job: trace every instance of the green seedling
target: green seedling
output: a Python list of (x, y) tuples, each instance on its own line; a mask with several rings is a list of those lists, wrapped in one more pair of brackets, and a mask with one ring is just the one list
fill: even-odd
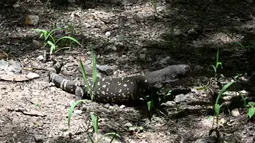
[[(92, 89), (94, 88), (93, 86), (95, 85), (97, 77), (96, 66), (96, 61), (95, 56), (93, 51), (93, 47), (92, 49), (92, 56), (93, 68), (92, 66), (93, 70), (93, 83), (92, 87), (91, 87), (88, 79), (86, 73), (85, 68), (82, 62), (82, 60), (80, 60), (80, 64), (82, 73), (83, 79), (86, 85), (87, 90), (91, 98), (91, 102), (93, 102), (93, 100), (94, 94)], [(70, 127), (70, 123), (72, 115), (73, 112), (75, 107), (79, 104), (83, 103), (81, 102), (85, 102), (88, 100), (79, 100), (77, 101), (71, 105), (71, 106), (68, 113), (68, 127)]]
[[(93, 102), (94, 94), (93, 89), (95, 88), (97, 80), (96, 60), (96, 58), (94, 54), (93, 47), (91, 51), (92, 55), (92, 65), (93, 63), (92, 83), (90, 84), (85, 71), (85, 68), (81, 60), (80, 59), (80, 64), (83, 77), (84, 80), (86, 85), (87, 90), (91, 98), (91, 101), (89, 102)], [(120, 134), (119, 136), (118, 134), (113, 132), (107, 133), (102, 136), (98, 139), (98, 137), (97, 137), (99, 132), (98, 127), (98, 122), (99, 118), (96, 116), (95, 116), (93, 112), (90, 112), (90, 117), (92, 121), (94, 133), (95, 133), (95, 139), (93, 139), (89, 134), (89, 138), (92, 143), (97, 143), (101, 141), (104, 137), (108, 136), (112, 136), (112, 138), (110, 142), (112, 142), (116, 137), (120, 138)], [(68, 113), (68, 128), (70, 128), (70, 125), (72, 114), (74, 110), (77, 105), (83, 103), (81, 102), (85, 102), (88, 100), (79, 100), (77, 101), (71, 105), (71, 106)]]
[(152, 110), (153, 109), (161, 114), (163, 113), (159, 110), (158, 109), (157, 107), (162, 103), (168, 100), (169, 97), (172, 96), (172, 90), (167, 90), (167, 94), (164, 90), (164, 88), (162, 88), (156, 93), (151, 93), (151, 95), (150, 96), (145, 98), (146, 101), (147, 99), (147, 108), (150, 113)]
[(219, 47), (216, 54), (216, 60), (215, 65), (211, 65), (213, 69), (215, 76), (216, 77), (218, 77), (218, 69), (220, 66), (222, 70), (223, 69), (222, 62), (219, 61)]
[(113, 132), (107, 133), (102, 136), (98, 139), (98, 137), (97, 137), (99, 132), (98, 125), (98, 117), (93, 114), (95, 113), (91, 112), (90, 113), (90, 117), (92, 121), (94, 133), (95, 133), (95, 138), (93, 139), (90, 135), (89, 138), (92, 143), (99, 143), (104, 137), (108, 136), (112, 136), (112, 138), (110, 142), (112, 142), (114, 138), (118, 138), (116, 137), (120, 138), (120, 135), (117, 134)]
[(224, 86), (223, 87), (218, 94), (214, 107), (214, 111), (216, 115), (216, 123), (218, 127), (218, 125), (219, 117), (221, 105), (219, 104), (219, 100), (220, 100), (223, 94), (234, 82), (232, 82), (234, 81), (230, 82)]
[(250, 102), (248, 103), (249, 107), (248, 112), (248, 117), (251, 118), (255, 116), (255, 102)]
[(62, 41), (69, 40), (71, 44), (72, 43), (75, 43), (81, 46), (80, 42), (74, 38), (70, 36), (60, 36), (59, 39), (56, 35), (56, 32), (63, 29), (60, 28), (55, 28), (49, 31), (41, 29), (32, 29), (35, 31), (41, 33), (40, 36), (40, 38), (44, 37), (44, 46), (45, 48), (48, 44), (50, 48), (50, 54), (56, 53), (61, 50), (69, 48), (67, 49), (71, 48), (69, 47), (59, 48), (60, 45)]
[(233, 42), (233, 44), (235, 44), (239, 46), (244, 49), (247, 49), (249, 52), (250, 50), (255, 48), (255, 42), (253, 41), (249, 41), (251, 42), (250, 45), (244, 45), (240, 42)]

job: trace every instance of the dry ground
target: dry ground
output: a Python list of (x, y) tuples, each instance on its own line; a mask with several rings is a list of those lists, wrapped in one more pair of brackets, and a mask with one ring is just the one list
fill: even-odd
[[(18, 61), (22, 67), (51, 67), (51, 62), (44, 63), (37, 58), (43, 55), (43, 49), (38, 38), (38, 34), (30, 29), (35, 28), (48, 29), (54, 25), (63, 26), (72, 25), (75, 30), (74, 36), (82, 43), (83, 47), (73, 48), (68, 51), (58, 53), (55, 58), (77, 67), (78, 56), (90, 60), (89, 44), (94, 43), (98, 64), (118, 66), (113, 76), (120, 76), (131, 73), (158, 69), (171, 64), (186, 63), (192, 66), (193, 72), (179, 86), (192, 88), (192, 93), (178, 95), (173, 101), (166, 102), (162, 107), (162, 114), (154, 114), (150, 119), (145, 105), (123, 105), (86, 102), (80, 110), (76, 110), (72, 119), (70, 131), (67, 125), (67, 115), (69, 107), (74, 100), (74, 96), (51, 85), (48, 80), (47, 72), (39, 70), (40, 78), (25, 82), (14, 82), (0, 81), (0, 142), (88, 142), (88, 134), (93, 134), (89, 114), (93, 110), (99, 117), (99, 133), (116, 132), (122, 137), (115, 142), (137, 143), (192, 142), (201, 137), (207, 136), (213, 122), (209, 117), (213, 114), (212, 109), (213, 99), (203, 91), (195, 87), (206, 86), (213, 75), (210, 65), (215, 63), (216, 48), (220, 48), (220, 59), (224, 65), (224, 69), (220, 72), (226, 75), (224, 79), (229, 80), (238, 73), (245, 74), (246, 78), (251, 79), (245, 84), (240, 84), (237, 90), (247, 90), (254, 98), (252, 74), (254, 76), (253, 51), (255, 24), (254, 18), (255, 10), (253, 3), (234, 1), (215, 2), (211, 1), (177, 1), (160, 1), (157, 8), (158, 14), (156, 15), (149, 2), (145, 1), (132, 2), (127, 0), (125, 4), (105, 3), (99, 3), (96, 7), (88, 8), (83, 8), (78, 5), (70, 5), (57, 8), (44, 9), (43, 5), (38, 1), (26, 1), (18, 2), (13, 9), (7, 8), (1, 10), (0, 21), (0, 51), (8, 54), (8, 58), (0, 57), (7, 61), (11, 59)], [(239, 108), (240, 102), (226, 108), (229, 110), (220, 114), (221, 124), (219, 128), (222, 138), (228, 142), (252, 143), (255, 139), (255, 129), (254, 120), (248, 120), (246, 108)], [(38, 26), (24, 26), (24, 17), (28, 14), (38, 15), (40, 19)], [(230, 112), (234, 109), (238, 109), (240, 114), (235, 117)], [(246, 50), (233, 42), (241, 42), (245, 46), (250, 46)], [(129, 127), (143, 127), (143, 130), (130, 131)], [(101, 142), (110, 142), (108, 138)]]

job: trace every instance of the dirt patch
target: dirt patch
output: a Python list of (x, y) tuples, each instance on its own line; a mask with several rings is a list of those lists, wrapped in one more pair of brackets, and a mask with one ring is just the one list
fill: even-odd
[[(150, 3), (146, 1), (133, 2), (131, 1), (114, 3), (99, 3), (89, 8), (79, 5), (71, 4), (56, 8), (44, 9), (43, 4), (38, 1), (18, 1), (13, 8), (4, 8), (0, 10), (0, 34), (0, 58), (8, 61), (12, 59), (19, 62), (22, 68), (22, 74), (28, 73), (23, 68), (28, 67), (52, 67), (52, 62), (42, 62), (39, 57), (44, 55), (43, 42), (38, 38), (38, 34), (30, 29), (34, 28), (49, 29), (54, 25), (60, 27), (71, 26), (69, 32), (81, 42), (83, 46), (78, 48), (74, 47), (68, 50), (56, 53), (56, 60), (65, 62), (64, 70), (72, 70), (78, 67), (78, 60), (81, 56), (87, 63), (91, 61), (90, 43), (94, 45), (98, 64), (118, 67), (110, 75), (119, 77), (130, 74), (160, 69), (167, 65), (183, 63), (191, 65), (193, 72), (176, 86), (191, 88), (192, 92), (185, 94), (176, 95), (173, 100), (165, 102), (159, 112), (151, 115), (147, 111), (146, 103), (129, 105), (122, 105), (107, 103), (85, 102), (81, 109), (75, 110), (71, 123), (71, 127), (68, 131), (67, 120), (68, 109), (74, 101), (74, 95), (66, 92), (49, 83), (47, 71), (41, 70), (36, 71), (41, 77), (25, 82), (14, 82), (0, 81), (0, 109), (1, 113), (0, 122), (0, 142), (89, 142), (88, 134), (93, 134), (92, 125), (89, 114), (92, 111), (99, 116), (99, 133), (116, 132), (122, 137), (114, 142), (141, 142), (145, 143), (180, 142), (193, 142), (197, 139), (208, 135), (213, 123), (209, 116), (214, 115), (212, 107), (215, 97), (209, 95), (206, 89), (200, 90), (198, 89), (207, 85), (213, 75), (210, 65), (215, 64), (215, 54), (220, 47), (220, 60), (224, 63), (224, 68), (218, 72), (225, 76), (224, 80), (228, 81), (238, 73), (243, 74), (242, 78), (247, 79), (245, 83), (238, 83), (233, 93), (243, 90), (248, 91), (247, 101), (254, 101), (253, 95), (254, 91), (253, 83), (254, 67), (254, 49), (253, 45), (254, 33), (254, 5), (251, 3), (235, 1), (214, 2), (208, 1), (193, 1), (159, 1), (156, 14)], [(247, 120), (247, 108), (241, 108), (242, 102), (232, 102), (225, 107), (226, 111), (220, 114), (220, 125), (219, 129), (221, 136), (225, 141), (234, 142), (252, 143), (255, 139), (255, 129), (254, 120)], [(33, 14), (39, 16), (40, 20), (37, 26), (25, 26), (24, 21), (27, 14)], [(82, 76), (79, 74), (74, 74), (66, 78), (78, 79)], [(231, 111), (237, 108), (240, 115), (234, 117)], [(241, 48), (236, 42), (242, 43), (246, 48)], [(101, 142), (110, 142), (110, 137)], [(131, 131), (131, 127), (138, 128)]]

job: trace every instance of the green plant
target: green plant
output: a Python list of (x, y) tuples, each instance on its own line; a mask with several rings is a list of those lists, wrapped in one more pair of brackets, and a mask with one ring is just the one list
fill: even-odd
[(215, 102), (214, 107), (214, 111), (216, 115), (216, 123), (218, 126), (219, 116), (221, 105), (220, 106), (219, 101), (221, 98), (223, 94), (234, 82), (232, 82), (234, 81), (230, 82), (224, 86), (223, 87), (218, 94), (218, 95)]
[(98, 137), (99, 133), (98, 135), (99, 131), (98, 128), (98, 117), (93, 114), (95, 113), (91, 112), (90, 111), (90, 116), (92, 121), (93, 127), (93, 128), (95, 135), (94, 140), (89, 134), (89, 138), (92, 143), (97, 143), (101, 141), (105, 136), (112, 136), (112, 138), (110, 142), (110, 143), (112, 142), (114, 138), (119, 137), (120, 139), (120, 136), (114, 132), (110, 132), (105, 134), (99, 138)]
[[(93, 102), (93, 100), (94, 94), (92, 89), (93, 89), (95, 84), (96, 84), (97, 75), (96, 68), (96, 63), (95, 56), (92, 48), (92, 59), (93, 65), (92, 69), (93, 67), (93, 72), (92, 77), (93, 75), (93, 81), (92, 86), (90, 86), (89, 81), (86, 74), (84, 65), (83, 64), (81, 60), (80, 59), (80, 64), (81, 68), (84, 81), (86, 85), (87, 90), (91, 98), (91, 102)], [(73, 103), (69, 109), (68, 116), (68, 127), (70, 127), (70, 125), (72, 114), (74, 110), (75, 107), (79, 104), (83, 102), (85, 102), (88, 100), (79, 100), (74, 103)]]
[(215, 65), (211, 65), (213, 69), (214, 73), (214, 76), (217, 77), (218, 80), (218, 69), (220, 66), (222, 70), (222, 67), (223, 69), (222, 62), (219, 61), (219, 47), (217, 50), (216, 56), (216, 60)]
[(233, 44), (235, 44), (239, 46), (244, 49), (247, 49), (249, 52), (251, 49), (255, 49), (255, 42), (253, 41), (249, 41), (249, 44), (248, 45), (244, 45), (240, 42), (233, 42)]
[[(94, 93), (93, 89), (95, 88), (97, 80), (96, 60), (93, 49), (93, 47), (91, 51), (92, 57), (93, 70), (92, 77), (93, 75), (92, 82), (93, 83), (89, 83), (89, 81), (86, 74), (84, 65), (83, 64), (81, 60), (80, 59), (80, 64), (82, 72), (83, 78), (85, 82), (87, 90), (91, 98), (91, 102), (93, 102), (94, 94)], [(121, 137), (116, 133), (112, 132), (108, 133), (106, 133), (98, 139), (99, 132), (98, 127), (98, 117), (93, 114), (95, 113), (91, 112), (90, 113), (90, 117), (92, 121), (94, 133), (95, 133), (95, 138), (93, 139), (89, 134), (89, 138), (92, 143), (96, 143), (100, 142), (103, 138), (103, 137), (107, 136), (111, 136), (113, 137), (111, 141), (109, 142), (112, 142), (114, 138), (119, 137)], [(79, 100), (74, 103), (73, 103), (69, 109), (68, 114), (68, 128), (70, 128), (70, 125), (72, 114), (74, 110), (77, 105), (83, 103), (81, 102), (85, 102), (88, 100)]]
[(255, 102), (250, 102), (248, 103), (249, 107), (248, 112), (248, 117), (251, 118), (255, 116)]
[(56, 53), (61, 50), (65, 49), (69, 49), (71, 47), (67, 47), (59, 48), (59, 45), (60, 47), (62, 41), (69, 40), (71, 45), (72, 42), (79, 44), (77, 45), (81, 45), (79, 41), (78, 41), (74, 38), (70, 36), (65, 36), (57, 35), (57, 33), (55, 32), (62, 30), (62, 28), (53, 28), (53, 29), (49, 31), (41, 29), (32, 29), (35, 31), (41, 33), (40, 36), (40, 38), (44, 37), (44, 46), (45, 48), (48, 44), (50, 47), (50, 54)]
[[(147, 102), (147, 108), (149, 112), (154, 111), (155, 111), (161, 114), (165, 114), (159, 110), (160, 105), (165, 102), (170, 100), (169, 99), (174, 95), (172, 95), (172, 91), (170, 88), (170, 90), (162, 88), (161, 89), (156, 92), (157, 93), (152, 92), (151, 95), (146, 97), (145, 99)], [(153, 109), (155, 110), (152, 110)]]

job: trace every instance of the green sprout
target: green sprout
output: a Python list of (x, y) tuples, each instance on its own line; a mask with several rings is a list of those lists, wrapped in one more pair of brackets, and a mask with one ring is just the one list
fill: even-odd
[(32, 29), (35, 31), (41, 33), (39, 37), (40, 38), (44, 37), (44, 47), (46, 47), (48, 45), (50, 48), (50, 54), (56, 53), (61, 50), (69, 48), (68, 49), (71, 47), (67, 47), (59, 48), (61, 41), (69, 40), (71, 44), (73, 42), (81, 46), (80, 42), (74, 38), (70, 36), (62, 36), (58, 38), (56, 35), (56, 32), (60, 30), (62, 30), (62, 28), (55, 28), (49, 31), (41, 29)]

